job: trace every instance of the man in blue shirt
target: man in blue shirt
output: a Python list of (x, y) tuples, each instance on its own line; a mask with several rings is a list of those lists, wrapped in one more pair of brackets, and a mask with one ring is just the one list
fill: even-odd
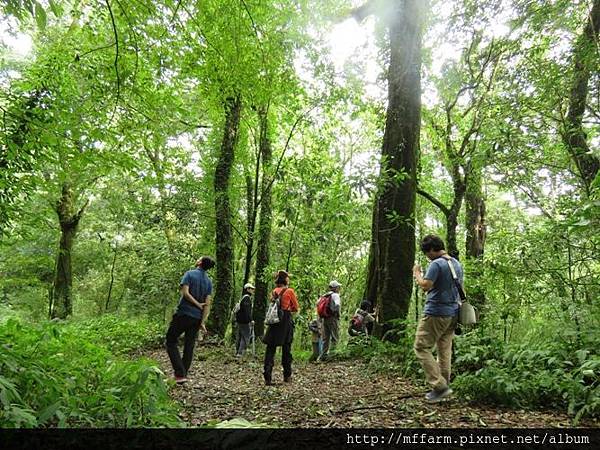
[[(457, 323), (459, 308), (459, 293), (450, 266), (452, 265), (459, 281), (462, 286), (463, 278), (463, 269), (458, 261), (446, 254), (444, 243), (438, 236), (428, 235), (423, 238), (420, 247), (423, 252), (431, 262), (424, 277), (420, 267), (417, 263), (413, 269), (413, 274), (418, 285), (428, 293), (422, 317), (417, 329), (414, 346), (415, 353), (422, 365), (428, 382), (434, 389), (426, 395), (426, 400), (430, 402), (436, 402), (453, 393), (449, 386), (451, 369), (452, 341)], [(432, 351), (434, 344), (437, 348), (437, 361), (433, 358)]]
[[(203, 256), (195, 263), (196, 269), (185, 272), (180, 283), (180, 289), (181, 297), (175, 313), (170, 324), (166, 337), (166, 348), (174, 371), (176, 383), (181, 384), (187, 381), (187, 374), (191, 365), (196, 338), (199, 330), (206, 334), (205, 324), (210, 312), (212, 288), (212, 282), (205, 272), (215, 266), (214, 260), (207, 256)], [(178, 347), (179, 336), (184, 333), (184, 351), (182, 360)]]

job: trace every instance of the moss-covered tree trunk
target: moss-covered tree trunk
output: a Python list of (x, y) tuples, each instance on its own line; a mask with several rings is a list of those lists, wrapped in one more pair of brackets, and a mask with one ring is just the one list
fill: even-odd
[[(256, 215), (255, 208), (256, 201), (255, 194), (255, 182), (249, 174), (246, 174), (245, 178), (246, 186), (246, 201), (247, 209), (246, 226), (247, 230), (246, 251), (244, 270), (243, 284), (248, 283), (250, 276), (254, 248)], [(257, 159), (257, 165), (260, 163)]]
[(255, 332), (256, 336), (262, 336), (264, 331), (264, 321), (271, 277), (268, 271), (270, 259), (270, 244), (272, 213), (271, 196), (271, 185), (269, 180), (273, 175), (271, 173), (272, 159), (272, 150), (269, 129), (268, 110), (264, 109), (259, 112), (260, 124), (260, 152), (263, 170), (261, 186), (260, 207), (260, 215), (258, 231), (255, 284), (256, 288), (253, 315), (253, 319), (255, 322)]
[(598, 55), (598, 46), (600, 42), (600, 0), (594, 0), (593, 5), (583, 32), (576, 42), (573, 52), (573, 83), (571, 87), (568, 112), (563, 132), (563, 141), (576, 165), (583, 181), (584, 186), (588, 195), (592, 184), (600, 169), (600, 159), (591, 153), (583, 125), (583, 120), (586, 108), (591, 74), (598, 70), (600, 59)]
[(213, 321), (214, 331), (223, 338), (226, 331), (233, 294), (233, 241), (229, 192), (230, 179), (235, 153), (235, 148), (237, 140), (241, 113), (241, 98), (227, 98), (224, 105), (225, 119), (223, 137), (214, 179), (214, 183), (216, 226), (216, 288), (214, 293), (213, 314)]
[(422, 28), (427, 2), (420, 0), (405, 0), (394, 3), (391, 13), (389, 30), (390, 60), (388, 71), (388, 104), (382, 151), (380, 188), (376, 200), (377, 210), (372, 242), (378, 246), (370, 259), (373, 266), (369, 267), (370, 278), (377, 272), (377, 294), (376, 303), (379, 308), (379, 318), (384, 324), (382, 332), (386, 332), (391, 327), (390, 320), (405, 318), (408, 311), (413, 287), (411, 271), (415, 255), (415, 234), (416, 168), (421, 116), (420, 81)]
[(479, 311), (483, 311), (481, 307), (485, 304), (485, 294), (483, 278), (484, 270), (483, 263), (486, 235), (486, 229), (485, 216), (486, 212), (482, 186), (482, 176), (481, 169), (475, 168), (470, 168), (467, 173), (466, 180), (467, 180), (465, 197), (466, 209), (466, 259), (467, 277), (469, 280), (469, 297), (473, 303), (480, 308)]
[(87, 203), (78, 211), (76, 210), (75, 197), (72, 189), (68, 183), (62, 184), (61, 197), (57, 202), (55, 208), (58, 218), (61, 230), (61, 234), (56, 262), (54, 280), (52, 289), (50, 313), (51, 318), (65, 319), (72, 314), (73, 310), (72, 287), (72, 265), (71, 254), (78, 226), (82, 215), (87, 205)]

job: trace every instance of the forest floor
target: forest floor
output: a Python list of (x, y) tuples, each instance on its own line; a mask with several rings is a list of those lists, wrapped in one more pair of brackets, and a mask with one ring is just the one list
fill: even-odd
[[(462, 400), (455, 395), (437, 404), (429, 404), (423, 399), (427, 387), (388, 373), (373, 373), (365, 361), (354, 360), (330, 361), (322, 363), (294, 361), (292, 383), (283, 383), (279, 349), (273, 374), (274, 386), (265, 387), (262, 375), (262, 357), (248, 354), (240, 362), (222, 347), (201, 346), (196, 348), (194, 361), (189, 376), (190, 382), (172, 388), (171, 395), (181, 406), (180, 417), (190, 426), (199, 426), (215, 420), (223, 421), (241, 418), (274, 427), (297, 428), (351, 427), (362, 428), (415, 428), (424, 427), (473, 428), (572, 427), (570, 418), (564, 412), (520, 410), (472, 404)], [(143, 355), (158, 361), (165, 374), (173, 374), (166, 352), (162, 349), (156, 349)], [(581, 426), (600, 426), (596, 421), (579, 424)]]

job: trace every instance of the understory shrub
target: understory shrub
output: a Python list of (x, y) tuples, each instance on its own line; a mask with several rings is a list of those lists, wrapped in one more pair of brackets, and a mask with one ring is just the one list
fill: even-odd
[(87, 341), (108, 348), (113, 354), (125, 354), (140, 349), (154, 348), (162, 345), (165, 338), (166, 329), (161, 321), (153, 321), (145, 317), (129, 318), (109, 314), (93, 319), (82, 321), (69, 322), (66, 327), (69, 331)]
[(104, 346), (87, 340), (83, 329), (97, 330), (96, 339), (103, 334), (95, 326), (80, 324), (65, 324), (50, 322), (37, 326), (26, 325), (13, 318), (0, 326), (0, 427), (129, 427), (152, 426), (180, 426), (176, 408), (168, 396), (163, 374), (153, 361), (145, 359), (130, 361), (114, 356), (109, 348), (114, 347), (117, 353), (133, 349), (135, 333), (130, 338), (130, 342), (126, 343), (124, 335), (113, 342), (106, 342)]
[(480, 336), (474, 332), (457, 338), (458, 351), (453, 370), (457, 375), (453, 382), (453, 386), (459, 394), (465, 398), (480, 402), (504, 405), (512, 407), (549, 407), (567, 410), (573, 417), (576, 424), (582, 417), (600, 417), (600, 355), (587, 349), (577, 349), (564, 342), (549, 342), (545, 344), (514, 344), (504, 345), (499, 341)]

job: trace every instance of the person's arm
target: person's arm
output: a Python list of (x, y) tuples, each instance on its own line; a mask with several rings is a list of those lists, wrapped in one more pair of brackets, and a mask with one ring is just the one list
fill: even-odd
[(427, 278), (423, 277), (421, 266), (419, 264), (415, 264), (413, 268), (413, 275), (417, 284), (423, 291), (427, 292), (432, 289), (435, 280), (430, 279), (432, 270), (434, 265), (431, 264), (427, 274)]
[(212, 298), (209, 294), (205, 301), (205, 305), (203, 309), (203, 315), (201, 320), (200, 329), (203, 333), (207, 333), (207, 330), (205, 325), (210, 313), (211, 308)]
[(203, 303), (199, 303), (191, 294), (189, 291), (189, 287), (187, 284), (183, 284), (180, 288), (180, 292), (183, 298), (194, 305), (195, 306), (200, 309), (202, 309), (204, 305)]
[(335, 310), (339, 312), (341, 312), (341, 298), (339, 293), (335, 292), (333, 293), (332, 294), (332, 300), (335, 305)]
[(294, 313), (298, 312), (299, 308), (299, 306), (297, 298), (295, 293), (292, 289), (288, 289), (290, 290), (285, 293), (289, 292), (290, 298), (289, 296), (290, 306), (290, 312)]

